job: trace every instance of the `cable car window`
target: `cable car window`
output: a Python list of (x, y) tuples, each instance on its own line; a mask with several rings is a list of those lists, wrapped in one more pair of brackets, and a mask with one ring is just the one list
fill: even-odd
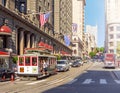
[(24, 57), (19, 57), (19, 65), (22, 65), (23, 67), (24, 63)]
[(30, 57), (25, 57), (25, 64), (26, 66), (30, 66)]
[(32, 57), (32, 64), (33, 66), (37, 66), (37, 57)]

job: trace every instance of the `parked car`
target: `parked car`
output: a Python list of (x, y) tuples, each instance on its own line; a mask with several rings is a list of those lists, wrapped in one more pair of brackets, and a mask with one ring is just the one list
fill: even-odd
[(70, 67), (68, 60), (58, 60), (57, 63), (57, 71), (68, 71)]
[(80, 67), (80, 65), (81, 65), (79, 61), (78, 60), (74, 62), (73, 61), (72, 67)]
[(81, 66), (83, 66), (84, 62), (82, 60), (78, 60)]
[(71, 67), (74, 61), (75, 60), (69, 60), (69, 63), (70, 67)]
[(14, 71), (13, 71), (9, 69), (1, 68), (0, 71), (0, 77), (1, 81), (10, 80), (11, 79), (15, 79), (15, 75)]

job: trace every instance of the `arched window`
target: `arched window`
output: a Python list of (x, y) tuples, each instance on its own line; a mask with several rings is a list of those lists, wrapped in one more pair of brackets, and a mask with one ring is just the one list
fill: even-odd
[(77, 52), (78, 51), (74, 50), (74, 54), (77, 54)]
[(74, 38), (74, 41), (76, 41), (76, 38)]

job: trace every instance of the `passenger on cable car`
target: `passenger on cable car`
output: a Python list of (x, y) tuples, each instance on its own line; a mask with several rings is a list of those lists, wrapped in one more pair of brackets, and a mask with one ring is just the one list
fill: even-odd
[(45, 76), (47, 73), (48, 64), (47, 63), (44, 59), (43, 62), (43, 71)]

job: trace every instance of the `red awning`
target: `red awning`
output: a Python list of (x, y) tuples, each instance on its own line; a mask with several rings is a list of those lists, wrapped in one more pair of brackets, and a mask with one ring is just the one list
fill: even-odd
[(49, 45), (46, 43), (45, 42), (44, 47), (47, 49), (49, 49)]
[(40, 47), (44, 47), (45, 45), (45, 43), (41, 41), (41, 42), (38, 43), (39, 48)]
[(59, 52), (63, 55), (67, 54), (63, 51), (61, 51)]
[(9, 56), (9, 53), (7, 52), (0, 51), (0, 56), (4, 57), (5, 56)]
[(7, 26), (5, 25), (4, 25), (0, 27), (0, 36), (1, 34), (4, 35), (11, 35), (12, 33), (11, 29)]
[(50, 45), (50, 49), (53, 50), (53, 46)]
[(47, 44), (46, 47), (47, 49), (52, 50), (53, 50), (53, 47), (52, 46)]

